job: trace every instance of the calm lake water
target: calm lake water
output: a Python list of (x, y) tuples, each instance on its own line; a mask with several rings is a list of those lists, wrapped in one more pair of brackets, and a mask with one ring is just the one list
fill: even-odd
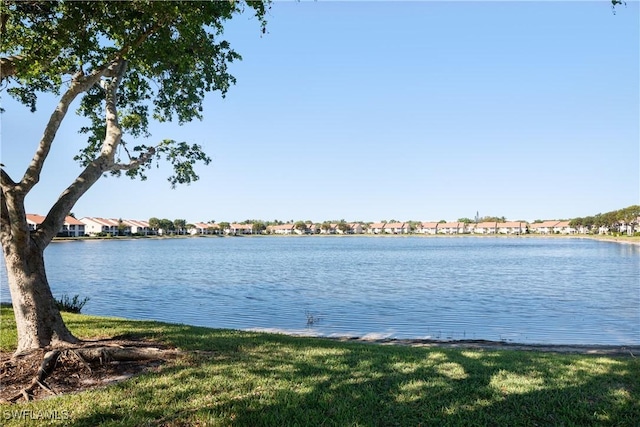
[[(481, 339), (528, 343), (584, 344), (640, 344), (640, 247), (581, 239), (507, 238), (432, 238), (313, 237), (247, 237), (55, 242), (45, 250), (48, 275), (54, 295), (90, 297), (83, 313), (141, 319), (149, 319), (222, 328), (261, 330), (324, 336), (342, 336), (449, 339)], [(10, 301), (3, 271), (0, 299)]]

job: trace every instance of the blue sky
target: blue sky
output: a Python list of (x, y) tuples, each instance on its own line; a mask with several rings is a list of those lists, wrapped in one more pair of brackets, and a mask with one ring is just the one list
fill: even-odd
[[(167, 166), (154, 170), (146, 183), (105, 177), (72, 208), (77, 217), (92, 216), (137, 219), (156, 217), (194, 221), (291, 220), (452, 220), (477, 214), (503, 216), (510, 220), (565, 219), (618, 209), (640, 202), (639, 2), (630, 2), (613, 14), (608, 1), (569, 2), (274, 2), (268, 18), (268, 33), (261, 36), (258, 23), (247, 16), (236, 17), (227, 27), (226, 37), (244, 59), (231, 67), (238, 81), (224, 100), (215, 92), (207, 97), (203, 121), (180, 126), (167, 124), (153, 126), (153, 140), (173, 138), (203, 145), (214, 162), (199, 169), (200, 182), (170, 190)], [(1, 119), (2, 161), (13, 178), (19, 178), (29, 162), (55, 100), (43, 98), (35, 115), (1, 95), (5, 112)], [(68, 116), (37, 186), (27, 198), (27, 211), (44, 214), (81, 169), (72, 160), (83, 141), (77, 117)]]

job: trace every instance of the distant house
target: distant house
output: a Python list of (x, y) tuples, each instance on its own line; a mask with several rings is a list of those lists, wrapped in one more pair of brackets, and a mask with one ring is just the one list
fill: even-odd
[(361, 224), (359, 223), (350, 223), (349, 226), (349, 231), (347, 231), (351, 234), (363, 234), (364, 232), (364, 230)]
[(534, 223), (529, 225), (529, 228), (532, 232), (540, 234), (575, 234), (579, 232), (585, 233), (589, 230), (585, 227), (577, 228), (570, 226), (570, 221), (547, 220), (539, 223)]
[(439, 223), (437, 227), (437, 233), (444, 234), (461, 234), (465, 232), (465, 224), (461, 222), (446, 222), (444, 223)]
[(315, 225), (311, 223), (304, 223), (304, 228), (300, 228), (296, 227), (294, 223), (294, 233), (299, 235), (314, 234), (315, 232)]
[(29, 228), (29, 231), (35, 231), (42, 222), (44, 221), (45, 217), (41, 215), (33, 214), (26, 214), (27, 223)]
[(627, 223), (628, 222), (622, 222), (620, 229), (620, 233), (621, 232), (625, 233), (630, 236), (634, 234), (640, 223), (640, 216), (634, 220)]
[(85, 235), (85, 227), (84, 223), (73, 217), (67, 216), (65, 219), (62, 229), (57, 236), (60, 237), (80, 237)]
[(543, 234), (552, 234), (554, 231), (554, 227), (561, 221), (553, 220), (548, 220), (538, 223), (534, 223), (529, 226), (530, 230), (534, 233)]
[(394, 223), (386, 223), (384, 227), (384, 232), (390, 234), (404, 234), (409, 233), (409, 225), (406, 223), (396, 222)]
[[(84, 223), (71, 216), (66, 216), (63, 225), (57, 234), (57, 237), (80, 237), (85, 235), (85, 228)], [(26, 217), (28, 226), (30, 231), (35, 231), (45, 219), (44, 216), (36, 214), (27, 214)]]
[(220, 232), (220, 228), (217, 224), (211, 223), (206, 223), (198, 222), (194, 224), (193, 223), (194, 227), (190, 229), (189, 233), (192, 235), (198, 235), (198, 234), (202, 235), (219, 234)]
[(419, 233), (424, 234), (428, 234), (435, 235), (437, 232), (439, 223), (435, 222), (422, 222), (418, 227), (416, 231)]
[(498, 223), (496, 224), (498, 234), (518, 235), (526, 233), (527, 226), (527, 222), (510, 221), (512, 222), (506, 222)]
[(130, 227), (131, 234), (142, 235), (146, 236), (154, 233), (147, 221), (135, 220), (121, 220), (126, 226)]
[(576, 230), (578, 234), (589, 234), (591, 231), (591, 227), (583, 225), (579, 225)]
[(383, 232), (385, 228), (386, 223), (372, 223), (367, 230), (367, 233), (372, 234), (379, 234)]
[(574, 234), (577, 232), (576, 228), (570, 226), (570, 221), (559, 221), (553, 228), (553, 232), (557, 234)]
[(267, 232), (274, 234), (290, 235), (294, 233), (294, 224), (289, 224), (275, 225), (271, 225), (267, 227)]
[(491, 222), (481, 222), (477, 224), (476, 225), (474, 229), (474, 234), (493, 234), (497, 233), (497, 222)]
[[(119, 236), (119, 224), (118, 220), (104, 218), (94, 217), (84, 217), (79, 220), (85, 225), (86, 234), (93, 235), (97, 235), (101, 233), (110, 234), (113, 236)], [(131, 227), (124, 225), (123, 231), (128, 229), (130, 234)]]
[(337, 224), (335, 223), (322, 223), (320, 227), (320, 234), (337, 234), (338, 230), (337, 229)]
[(247, 235), (248, 234), (253, 234), (253, 225), (251, 224), (242, 224), (232, 223), (227, 230), (224, 231), (228, 234), (238, 235), (241, 234)]

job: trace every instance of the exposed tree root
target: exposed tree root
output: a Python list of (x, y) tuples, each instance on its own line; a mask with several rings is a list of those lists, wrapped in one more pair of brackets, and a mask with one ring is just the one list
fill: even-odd
[[(25, 355), (18, 355), (3, 361), (0, 365), (0, 382), (3, 386), (0, 395), (0, 401), (15, 403), (23, 399), (27, 401), (46, 395), (57, 395), (60, 391), (74, 391), (89, 388), (86, 384), (99, 385), (112, 382), (114, 378), (118, 379), (129, 377), (177, 355), (179, 351), (146, 346), (150, 343), (130, 342), (123, 342), (116, 344), (109, 342), (94, 342), (69, 348), (58, 348), (47, 351), (43, 350), (35, 351)], [(51, 383), (46, 382), (51, 378)]]
[(11, 402), (15, 402), (22, 397), (26, 400), (31, 400), (32, 393), (35, 388), (39, 387), (52, 394), (56, 394), (44, 381), (45, 379), (54, 368), (61, 352), (58, 350), (54, 350), (46, 353), (35, 377), (32, 379), (30, 384), (25, 388), (21, 389), (19, 393), (8, 399)]

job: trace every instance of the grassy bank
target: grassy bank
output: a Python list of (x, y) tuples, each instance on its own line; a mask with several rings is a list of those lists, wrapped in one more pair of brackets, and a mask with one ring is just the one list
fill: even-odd
[[(506, 350), (499, 351), (388, 346), (215, 329), (66, 314), (64, 319), (75, 334), (84, 338), (124, 335), (146, 337), (174, 345), (186, 351), (184, 356), (168, 363), (162, 369), (102, 389), (25, 404), (0, 406), (3, 425), (38, 424), (15, 414), (17, 410), (27, 414), (63, 414), (62, 419), (50, 421), (54, 425), (236, 425), (241, 426), (322, 425), (337, 426), (496, 425), (635, 426), (640, 418), (640, 358), (575, 355)], [(16, 347), (12, 309), (2, 308), (0, 346), (4, 352)]]

